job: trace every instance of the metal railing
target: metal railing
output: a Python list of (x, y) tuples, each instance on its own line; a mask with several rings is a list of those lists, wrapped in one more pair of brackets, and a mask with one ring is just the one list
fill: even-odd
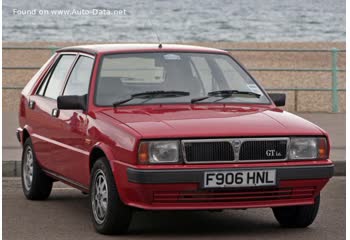
[(271, 91), (297, 91), (295, 92), (302, 91), (332, 91), (332, 112), (339, 112), (339, 100), (338, 91), (346, 91), (346, 89), (342, 89), (338, 88), (338, 72), (344, 72), (347, 70), (338, 68), (338, 60), (339, 52), (346, 52), (346, 50), (339, 49), (335, 48), (331, 49), (253, 49), (245, 48), (243, 49), (229, 48), (224, 50), (228, 51), (257, 52), (286, 52), (303, 53), (307, 52), (324, 53), (331, 53), (331, 69), (317, 68), (305, 68), (301, 69), (296, 68), (292, 69), (293, 68), (266, 68), (248, 69), (251, 71), (277, 71), (282, 72), (280, 71), (303, 72), (332, 72), (332, 88), (266, 88), (266, 90)]
[[(331, 68), (264, 68), (248, 68), (249, 71), (270, 72), (330, 72), (332, 76), (332, 88), (264, 88), (268, 91), (295, 91), (297, 96), (297, 91), (331, 91), (332, 95), (332, 112), (339, 112), (339, 98), (338, 91), (347, 91), (345, 89), (338, 88), (338, 84), (339, 80), (338, 76), (338, 72), (344, 72), (347, 70), (338, 68), (338, 58), (340, 52), (347, 52), (343, 49), (332, 48), (334, 49), (271, 49), (267, 48), (263, 49), (259, 48), (226, 48), (222, 49), (230, 52), (284, 52), (303, 53), (307, 52), (314, 53), (331, 53)], [(50, 51), (53, 55), (58, 48), (54, 46), (50, 47), (23, 47), (12, 46), (8, 47), (3, 47), (3, 50), (37, 50)], [(2, 67), (2, 69), (7, 70), (37, 70), (41, 67), (31, 66), (19, 66), (17, 67)], [(23, 86), (2, 86), (2, 90), (19, 90), (23, 88)], [(297, 106), (295, 103), (295, 107)]]

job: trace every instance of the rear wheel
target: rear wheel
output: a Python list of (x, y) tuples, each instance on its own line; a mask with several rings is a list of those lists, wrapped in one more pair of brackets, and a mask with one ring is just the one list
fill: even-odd
[(297, 206), (285, 207), (279, 207), (273, 208), (273, 212), (275, 217), (280, 224), (281, 226), (286, 227), (303, 228), (307, 227), (312, 224), (317, 215), (319, 207), (320, 201), (320, 196), (315, 197), (315, 203), (312, 205)]
[(22, 159), (22, 171), (21, 175), (22, 179), (22, 186), (24, 194), (27, 199), (34, 200), (43, 200), (48, 198), (51, 192), (52, 188), (53, 180), (44, 173), (41, 169), (37, 161), (32, 145), (30, 138), (25, 141), (23, 148)]
[(90, 183), (90, 201), (93, 221), (95, 228), (99, 233), (106, 234), (122, 234), (127, 232), (132, 216), (132, 210), (122, 202), (119, 196), (115, 181), (107, 159), (103, 157), (97, 160), (94, 165), (92, 171)]

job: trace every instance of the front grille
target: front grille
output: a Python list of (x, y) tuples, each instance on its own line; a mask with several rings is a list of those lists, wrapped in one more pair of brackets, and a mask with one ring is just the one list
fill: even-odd
[(287, 152), (289, 139), (285, 137), (281, 137), (279, 138), (242, 138), (222, 139), (184, 140), (182, 141), (184, 158), (187, 163), (229, 162), (235, 162), (239, 161), (243, 162), (254, 161), (270, 161), (287, 160)]
[(239, 159), (242, 160), (269, 160), (284, 159), (286, 158), (287, 144), (287, 140), (277, 140), (272, 141), (266, 140), (263, 141), (255, 140), (253, 141), (246, 141), (242, 143), (240, 150)]
[(315, 187), (308, 187), (285, 188), (267, 189), (253, 189), (249, 190), (229, 191), (203, 191), (181, 192), (154, 192), (153, 197), (153, 201), (159, 203), (190, 203), (213, 202), (223, 202), (238, 203), (251, 202), (272, 201), (290, 199), (300, 200), (303, 199), (308, 199), (312, 198), (315, 193)]
[(196, 142), (184, 143), (185, 152), (186, 156), (186, 161), (189, 162), (198, 162), (221, 161), (233, 161), (234, 159), (234, 152), (231, 143), (226, 141), (221, 141), (223, 142)]

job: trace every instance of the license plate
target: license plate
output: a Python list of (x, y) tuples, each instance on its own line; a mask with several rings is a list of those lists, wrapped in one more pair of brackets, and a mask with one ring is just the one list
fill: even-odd
[(226, 171), (215, 171), (205, 172), (204, 177), (204, 185), (203, 183), (204, 188), (221, 188), (244, 187), (249, 187), (272, 186), (276, 186), (276, 172), (275, 168), (270, 170), (248, 170)]

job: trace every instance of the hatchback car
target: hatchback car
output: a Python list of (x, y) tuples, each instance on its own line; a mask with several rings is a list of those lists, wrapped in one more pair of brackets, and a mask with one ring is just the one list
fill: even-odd
[(106, 234), (119, 234), (127, 231), (134, 209), (159, 210), (208, 210), (262, 208), (272, 208), (275, 217), (282, 226), (293, 227), (306, 227), (314, 221), (319, 207), (321, 190), (333, 175), (333, 165), (329, 158), (330, 145), (327, 133), (317, 126), (277, 107), (285, 104), (285, 94), (267, 94), (248, 72), (227, 52), (219, 49), (180, 45), (134, 44), (109, 44), (68, 47), (59, 50), (49, 59), (24, 88), (21, 95), (17, 136), (23, 146), (22, 169), (22, 183), (25, 196), (31, 200), (40, 200), (48, 198), (52, 189), (53, 182), (59, 180), (89, 194), (93, 223), (98, 232)]

